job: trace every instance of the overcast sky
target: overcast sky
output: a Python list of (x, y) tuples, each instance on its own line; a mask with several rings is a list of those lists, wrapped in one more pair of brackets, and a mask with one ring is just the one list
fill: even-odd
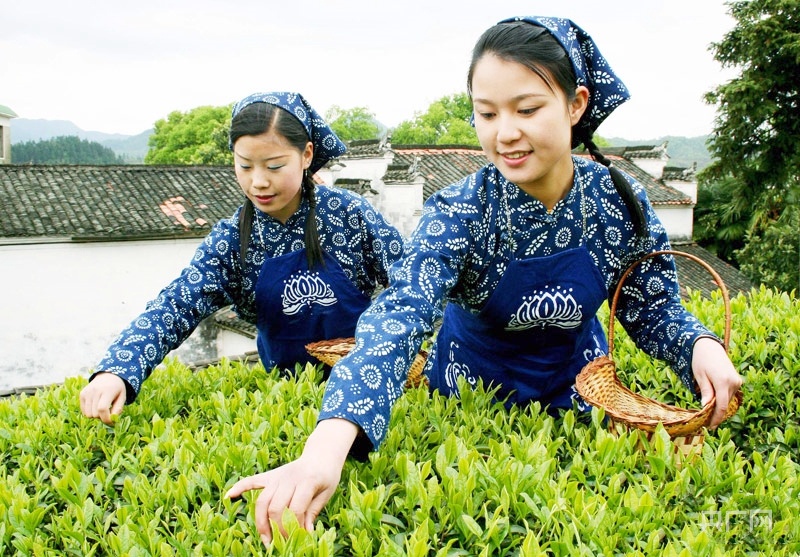
[(187, 111), (202, 105), (224, 106), (258, 90), (299, 90), (323, 115), (330, 106), (366, 107), (390, 128), (424, 110), (437, 98), (463, 91), (471, 47), (482, 32), (500, 19), (522, 14), (569, 17), (592, 35), (611, 65), (630, 90), (633, 97), (606, 120), (597, 131), (601, 136), (648, 139), (669, 135), (694, 136), (712, 132), (715, 108), (705, 104), (701, 96), (734, 75), (714, 61), (708, 45), (719, 40), (734, 26), (723, 0), (572, 0), (568, 1), (468, 0), (300, 0), (277, 2), (270, 0), (137, 0), (126, 2), (79, 0), (24, 0), (4, 5), (0, 51), (0, 103), (14, 110), (20, 118), (69, 120), (85, 130), (138, 135), (175, 110)]

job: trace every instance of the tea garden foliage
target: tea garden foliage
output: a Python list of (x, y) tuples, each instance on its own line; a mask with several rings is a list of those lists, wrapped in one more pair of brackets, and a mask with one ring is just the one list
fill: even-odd
[[(465, 389), (460, 399), (442, 397), (423, 388), (409, 389), (397, 403), (385, 444), (365, 462), (347, 461), (340, 486), (310, 533), (300, 528), (290, 513), (285, 514), (288, 534), (265, 549), (253, 526), (254, 491), (233, 503), (222, 496), (238, 478), (276, 466), (298, 456), (313, 427), (324, 388), (318, 370), (309, 366), (296, 379), (282, 379), (277, 372), (229, 361), (194, 373), (175, 360), (158, 370), (112, 428), (80, 416), (77, 396), (86, 379), (74, 378), (34, 395), (0, 400), (0, 555), (129, 555), (133, 556), (254, 555), (385, 556), (538, 555), (796, 555), (800, 550), (800, 492), (798, 456), (800, 422), (800, 300), (765, 288), (732, 299), (733, 333), (729, 354), (746, 380), (744, 405), (736, 416), (708, 435), (701, 455), (688, 463), (677, 458), (663, 429), (649, 443), (637, 433), (609, 433), (600, 411), (582, 417), (571, 411), (553, 419), (536, 406), (506, 409), (483, 388)], [(620, 330), (615, 355), (623, 382), (660, 400), (686, 406), (696, 405), (668, 370), (637, 351)], [(693, 295), (686, 305), (717, 331), (724, 320), (719, 296), (710, 300)]]

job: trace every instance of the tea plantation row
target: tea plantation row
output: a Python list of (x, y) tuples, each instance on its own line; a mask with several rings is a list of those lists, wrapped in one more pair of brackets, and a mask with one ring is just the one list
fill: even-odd
[[(569, 411), (556, 420), (537, 407), (506, 409), (481, 387), (452, 400), (420, 388), (407, 391), (396, 406), (386, 443), (365, 462), (347, 462), (340, 487), (310, 533), (287, 516), (289, 535), (264, 548), (253, 526), (254, 492), (233, 503), (222, 496), (237, 479), (296, 458), (314, 425), (323, 390), (318, 371), (310, 367), (293, 380), (261, 368), (228, 361), (195, 373), (174, 360), (155, 373), (113, 428), (80, 416), (77, 396), (86, 379), (74, 378), (36, 394), (0, 400), (0, 554), (100, 556), (243, 555), (525, 555), (797, 555), (800, 551), (800, 463), (800, 300), (764, 289), (732, 299), (733, 331), (730, 356), (745, 378), (743, 406), (735, 417), (707, 435), (701, 456), (688, 462), (677, 459), (663, 430), (649, 443), (637, 433), (609, 433), (600, 412), (581, 417)], [(636, 350), (620, 330), (615, 355), (623, 382), (657, 399), (690, 407), (695, 404), (667, 368)], [(692, 297), (687, 306), (717, 331), (723, 319), (720, 300)]]

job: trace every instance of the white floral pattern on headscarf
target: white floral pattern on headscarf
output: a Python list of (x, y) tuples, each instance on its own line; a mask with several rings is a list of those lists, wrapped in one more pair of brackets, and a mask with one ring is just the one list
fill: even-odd
[[(592, 134), (604, 119), (615, 109), (630, 98), (627, 87), (615, 74), (591, 37), (571, 20), (563, 18), (531, 16), (520, 16), (504, 20), (498, 23), (522, 21), (545, 28), (556, 38), (568, 54), (577, 78), (576, 86), (585, 85), (590, 91), (588, 107), (580, 121), (573, 127)], [(579, 133), (573, 133), (573, 138), (584, 136)]]
[[(290, 113), (303, 124), (314, 147), (313, 159), (308, 171), (312, 174), (324, 166), (329, 160), (337, 158), (346, 152), (346, 146), (324, 120), (299, 93), (291, 92), (262, 92), (251, 94), (235, 104), (232, 110), (232, 120), (243, 109), (252, 104), (260, 102), (274, 105)], [(233, 150), (233, 145), (229, 141), (229, 148)]]

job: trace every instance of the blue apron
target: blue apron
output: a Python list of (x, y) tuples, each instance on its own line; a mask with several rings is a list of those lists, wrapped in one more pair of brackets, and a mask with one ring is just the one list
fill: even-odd
[(607, 339), (596, 313), (607, 294), (604, 282), (585, 245), (550, 256), (511, 261), (492, 295), (482, 310), (476, 316), (454, 303), (447, 304), (441, 328), (437, 336), (436, 357), (429, 372), (430, 386), (445, 394), (457, 394), (456, 379), (461, 375), (473, 386), (480, 376), (485, 385), (500, 386), (496, 396), (510, 405), (538, 400), (553, 411), (557, 408), (572, 409), (572, 399), (576, 400), (581, 408), (586, 406), (574, 389), (574, 379), (586, 363), (608, 350)]
[(268, 259), (262, 266), (256, 286), (255, 300), (257, 312), (257, 346), (260, 358), (267, 370), (274, 366), (293, 371), (295, 363), (320, 363), (306, 352), (305, 345), (311, 342), (328, 339), (353, 336), (358, 318), (370, 303), (370, 297), (361, 292), (345, 274), (338, 262), (329, 254), (323, 253), (325, 266), (319, 265), (312, 271), (308, 270), (306, 249)]

